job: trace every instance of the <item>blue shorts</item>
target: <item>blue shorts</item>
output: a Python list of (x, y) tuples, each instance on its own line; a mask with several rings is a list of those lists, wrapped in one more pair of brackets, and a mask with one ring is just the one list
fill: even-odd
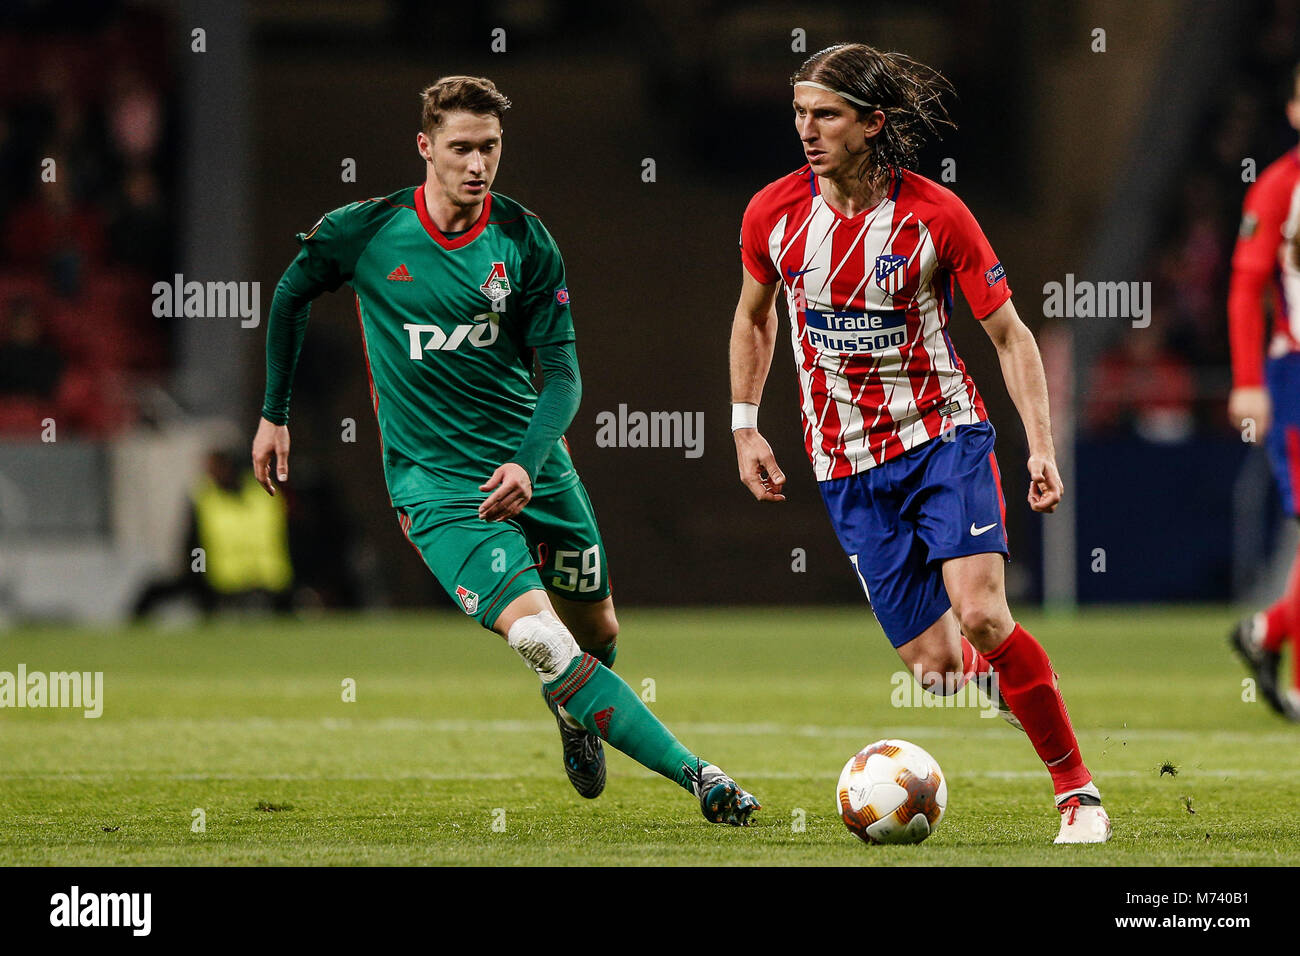
[(930, 627), (951, 607), (940, 570), (944, 560), (980, 553), (1008, 554), (1005, 526), (1005, 507), (994, 450), (996, 434), (990, 422), (956, 426), (949, 442), (939, 437), (862, 473), (819, 483), (835, 531), (858, 575), (876, 617), (894, 648), (901, 647)]
[(1272, 403), (1272, 424), (1265, 440), (1266, 446), (1285, 512), (1290, 515), (1297, 516), (1297, 503), (1300, 499), (1300, 353), (1291, 353), (1281, 357), (1268, 360), (1266, 364), (1266, 380)]

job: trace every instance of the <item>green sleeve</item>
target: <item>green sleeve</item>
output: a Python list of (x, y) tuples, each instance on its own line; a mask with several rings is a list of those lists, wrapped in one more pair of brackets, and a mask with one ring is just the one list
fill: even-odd
[(267, 373), (262, 416), (274, 424), (287, 424), (293, 377), (306, 331), (311, 301), (325, 291), (333, 291), (351, 278), (353, 269), (364, 243), (359, 244), (349, 216), (350, 206), (336, 210), (322, 217), (310, 231), (296, 236), (302, 247), (276, 286), (267, 321), (266, 365)]
[(580, 403), (581, 385), (575, 346), (570, 341), (540, 346), (536, 352), (544, 376), (534, 412), (523, 440), (512, 461), (525, 469), (534, 483), (555, 445), (573, 421)]
[(575, 335), (570, 309), (564, 263), (558, 246), (537, 218), (531, 218), (532, 232), (528, 257), (524, 264), (524, 307), (528, 320), (525, 332), (525, 344), (531, 347), (574, 341)]

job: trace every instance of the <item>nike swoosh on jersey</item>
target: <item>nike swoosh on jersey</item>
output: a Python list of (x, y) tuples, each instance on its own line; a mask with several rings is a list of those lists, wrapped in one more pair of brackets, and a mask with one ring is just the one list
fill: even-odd
[(982, 527), (977, 528), (973, 521), (969, 529), (971, 536), (978, 536), (983, 534), (996, 526), (996, 522)]
[(787, 278), (792, 280), (800, 276), (815, 270), (820, 267), (812, 267), (795, 272), (787, 266), (786, 271)]

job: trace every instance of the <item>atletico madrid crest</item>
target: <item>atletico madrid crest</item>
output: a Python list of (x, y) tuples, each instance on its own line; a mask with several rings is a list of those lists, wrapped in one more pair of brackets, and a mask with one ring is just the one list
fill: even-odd
[(906, 274), (907, 256), (890, 254), (878, 256), (875, 261), (875, 281), (877, 286), (889, 295), (896, 295), (901, 291), (906, 282)]
[(506, 274), (504, 262), (495, 261), (489, 274), (480, 288), (485, 296), (494, 303), (503, 299), (511, 293), (510, 283)]

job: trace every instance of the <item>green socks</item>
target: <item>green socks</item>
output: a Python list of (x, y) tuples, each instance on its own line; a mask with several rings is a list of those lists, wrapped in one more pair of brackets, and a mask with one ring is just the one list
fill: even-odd
[[(596, 734), (639, 763), (676, 782), (689, 792), (694, 793), (685, 768), (696, 768), (697, 758), (677, 741), (625, 682), (590, 654), (585, 653), (573, 661), (558, 679), (545, 685), (546, 693), (589, 731)], [(614, 645), (606, 649), (612, 663)]]
[(617, 654), (617, 639), (616, 637), (602, 648), (584, 651), (594, 657), (602, 664), (606, 667), (612, 670)]

